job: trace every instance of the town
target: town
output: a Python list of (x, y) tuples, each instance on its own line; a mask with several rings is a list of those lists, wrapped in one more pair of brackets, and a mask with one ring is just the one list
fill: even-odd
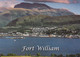
[[(80, 30), (77, 29), (77, 30), (72, 31), (66, 28), (62, 28), (52, 27), (35, 27), (33, 28), (27, 29), (20, 31), (11, 31), (3, 33), (4, 32), (0, 32), (0, 37), (6, 36), (10, 36), (17, 37), (14, 39), (21, 37), (21, 38), (26, 37), (40, 37), (51, 38), (55, 37), (55, 38), (59, 37), (57, 38), (77, 38), (75, 39), (80, 38), (79, 32), (80, 34), (79, 30), (80, 32)], [(22, 33), (22, 31), (23, 31), (23, 32)]]

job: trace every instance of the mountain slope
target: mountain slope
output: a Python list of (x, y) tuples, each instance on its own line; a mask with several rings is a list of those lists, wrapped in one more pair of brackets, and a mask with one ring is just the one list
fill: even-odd
[(66, 16), (56, 16), (58, 17), (54, 16), (54, 17), (43, 15), (34, 15), (30, 16), (27, 16), (19, 18), (18, 18), (15, 20), (14, 20), (7, 25), (10, 26), (24, 26), (37, 27), (48, 26), (46, 27), (56, 26), (60, 26), (69, 25), (80, 24), (80, 15), (76, 15)]
[(34, 15), (42, 15), (55, 16), (60, 16), (69, 15), (73, 15), (75, 14), (71, 12), (63, 9), (57, 9), (43, 10), (36, 10), (32, 9), (34, 10), (29, 9), (19, 8), (12, 8), (8, 10), (1, 13), (0, 14), (0, 27), (2, 27), (9, 23), (11, 21), (17, 18), (25, 16)]

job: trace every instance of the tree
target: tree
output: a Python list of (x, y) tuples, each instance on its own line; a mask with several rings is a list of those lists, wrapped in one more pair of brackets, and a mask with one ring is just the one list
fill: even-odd
[(31, 54), (28, 54), (28, 56), (31, 56)]
[(80, 54), (76, 54), (76, 57), (80, 57)]
[(51, 54), (51, 57), (56, 57), (58, 55), (54, 54)]
[(72, 54), (70, 55), (68, 56), (70, 57), (75, 57), (77, 56)]
[(66, 55), (66, 57), (69, 57), (69, 55)]
[(25, 56), (27, 56), (27, 53), (25, 53)]
[(37, 56), (40, 56), (42, 54), (38, 53), (37, 52)]
[(6, 55), (8, 56), (16, 56), (16, 54), (9, 53), (9, 54)]
[(63, 55), (61, 54), (56, 57), (63, 57)]
[(4, 56), (4, 54), (0, 54), (0, 56)]

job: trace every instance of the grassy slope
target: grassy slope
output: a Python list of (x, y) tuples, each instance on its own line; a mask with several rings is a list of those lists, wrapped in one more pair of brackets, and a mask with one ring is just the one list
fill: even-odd
[(31, 26), (32, 28), (32, 26), (36, 27), (45, 26), (62, 26), (67, 27), (68, 26), (69, 28), (69, 25), (73, 27), (79, 27), (80, 23), (80, 15), (64, 16), (60, 16), (54, 17), (43, 15), (33, 15), (31, 16), (27, 16), (19, 18), (18, 18), (15, 20), (14, 20), (7, 25), (10, 26)]
[(21, 9), (15, 8), (17, 9), (12, 9), (5, 11), (1, 13), (0, 14), (0, 27), (5, 26), (7, 24), (11, 21), (19, 17), (27, 16), (28, 15), (32, 15), (34, 12), (33, 11), (28, 9), (24, 9), (20, 8)]

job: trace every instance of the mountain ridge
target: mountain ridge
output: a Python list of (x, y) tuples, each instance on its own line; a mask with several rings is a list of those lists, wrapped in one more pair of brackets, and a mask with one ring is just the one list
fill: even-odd
[(38, 10), (47, 9), (52, 9), (52, 8), (45, 4), (37, 3), (23, 3), (25, 2), (18, 4), (13, 7), (15, 8), (19, 8), (32, 9), (37, 8)]

